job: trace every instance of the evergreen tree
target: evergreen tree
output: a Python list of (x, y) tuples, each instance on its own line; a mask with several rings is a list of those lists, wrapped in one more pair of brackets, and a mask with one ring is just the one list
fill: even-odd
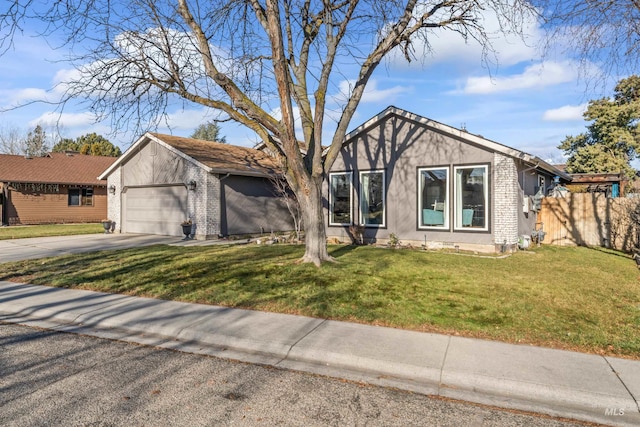
[(102, 136), (95, 133), (91, 133), (78, 137), (76, 140), (80, 153), (97, 156), (106, 156), (117, 157), (121, 155), (121, 151), (120, 148), (114, 145), (108, 140)]
[(75, 140), (65, 138), (55, 144), (52, 150), (54, 152), (62, 152), (66, 150), (78, 151), (82, 154), (98, 156), (106, 156), (117, 157), (121, 155), (121, 151), (120, 148), (114, 145), (108, 140), (102, 136), (95, 133), (90, 133), (79, 137)]
[(79, 151), (79, 147), (77, 143), (72, 139), (68, 138), (62, 138), (61, 140), (52, 147), (52, 152), (76, 151)]
[(41, 125), (37, 125), (33, 131), (29, 131), (27, 138), (25, 142), (25, 155), (31, 157), (40, 157), (46, 155), (48, 152), (48, 147), (46, 141), (46, 133)]
[(205, 123), (198, 126), (191, 136), (191, 138), (204, 140), (222, 143), (226, 143), (226, 139), (224, 136), (220, 136), (220, 128), (218, 124), (214, 121), (210, 121)]
[(576, 136), (568, 136), (559, 146), (569, 157), (567, 164), (567, 171), (571, 173), (623, 173), (628, 177), (635, 176), (635, 171), (629, 163), (636, 158), (640, 149), (640, 77), (635, 75), (620, 81), (616, 86), (613, 98), (606, 98), (590, 101), (584, 116), (585, 120), (590, 121), (586, 132)]

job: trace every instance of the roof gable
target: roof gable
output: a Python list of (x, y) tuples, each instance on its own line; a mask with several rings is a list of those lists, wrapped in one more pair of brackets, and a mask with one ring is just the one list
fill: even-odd
[(157, 143), (179, 156), (211, 173), (227, 173), (236, 175), (259, 176), (273, 175), (278, 168), (274, 158), (262, 150), (190, 138), (155, 133), (147, 132), (134, 143), (119, 159), (100, 175), (100, 179), (106, 179), (115, 168), (124, 163), (134, 155), (142, 144), (152, 141)]
[(96, 177), (117, 159), (113, 157), (95, 156), (77, 154), (51, 153), (46, 156), (28, 158), (17, 155), (0, 155), (0, 181), (9, 182), (50, 183), (84, 185), (104, 185), (106, 184)]
[(519, 159), (546, 171), (552, 174), (557, 175), (568, 181), (572, 180), (570, 175), (539, 158), (530, 154), (485, 138), (421, 116), (393, 106), (389, 106), (383, 111), (356, 128), (346, 135), (342, 146), (347, 145), (354, 141), (357, 136), (369, 130), (391, 116), (395, 116), (421, 124), (426, 127), (479, 147), (511, 157)]

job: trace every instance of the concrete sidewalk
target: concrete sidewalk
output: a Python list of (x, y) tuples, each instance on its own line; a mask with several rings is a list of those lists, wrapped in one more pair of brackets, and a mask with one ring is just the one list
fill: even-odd
[(74, 290), (0, 282), (0, 321), (16, 323), (133, 342), (304, 371), (502, 407), (513, 408), (611, 425), (640, 425), (640, 362), (558, 350), (348, 323), (303, 317)]

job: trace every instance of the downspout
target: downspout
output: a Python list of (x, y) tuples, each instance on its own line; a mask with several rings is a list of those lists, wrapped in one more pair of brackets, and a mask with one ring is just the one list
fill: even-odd
[(0, 183), (2, 187), (2, 191), (0, 194), (0, 227), (4, 226), (4, 214), (5, 206), (4, 187), (4, 183)]
[(531, 168), (522, 169), (522, 188), (524, 191), (524, 177), (525, 177), (524, 173), (534, 169), (538, 169), (538, 166), (540, 166), (540, 162), (539, 162), (534, 166), (529, 167)]
[[(222, 181), (230, 176), (230, 173), (228, 173), (224, 176), (218, 175), (219, 189), (218, 204), (219, 202), (218, 223), (218, 236), (219, 238), (223, 237), (222, 222), (223, 214), (223, 210), (225, 213), (225, 219), (226, 217), (226, 194), (224, 198), (224, 202), (225, 206), (222, 205), (223, 195), (224, 186)], [(226, 225), (226, 220), (225, 223)]]
[(8, 222), (7, 214), (8, 208), (8, 182), (3, 182), (2, 185), (2, 209), (0, 213), (0, 226), (9, 225)]
[[(538, 168), (540, 163), (538, 162), (533, 166), (522, 170), (522, 182), (523, 198), (528, 196), (525, 193), (526, 184), (525, 182), (526, 176), (526, 172), (533, 170)], [(527, 229), (529, 229), (529, 233), (528, 234), (530, 235), (532, 231), (528, 222), (525, 220), (524, 224)], [(519, 217), (523, 214), (521, 213), (520, 212)], [(520, 208), (520, 211), (522, 211), (522, 208)], [(534, 224), (534, 230), (535, 228), (535, 222)], [(537, 217), (537, 212), (536, 214), (536, 219)], [(528, 218), (528, 213), (526, 217)]]
[(525, 172), (536, 169), (539, 167), (540, 163), (539, 162), (535, 164), (537, 165), (521, 170), (522, 176), (522, 181), (523, 193), (524, 193), (526, 186), (525, 179), (526, 175)]

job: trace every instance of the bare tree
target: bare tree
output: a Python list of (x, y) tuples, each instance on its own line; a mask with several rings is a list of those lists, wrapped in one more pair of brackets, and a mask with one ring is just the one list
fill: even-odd
[(610, 1), (606, 0), (574, 1), (564, 0), (532, 0), (532, 4), (542, 11), (546, 30), (548, 47), (555, 48), (559, 46), (583, 63), (583, 71), (588, 72), (595, 65), (601, 69), (597, 76), (595, 84), (603, 82), (602, 76), (610, 76), (617, 80), (622, 76), (637, 73), (640, 62), (640, 3), (635, 0)]
[[(409, 61), (430, 54), (430, 39), (443, 31), (454, 31), (470, 42), (480, 43), (487, 55), (492, 52), (491, 40), (496, 34), (488, 34), (483, 27), (485, 14), (493, 13), (498, 17), (504, 31), (520, 34), (522, 22), (534, 11), (527, 0), (227, 0), (213, 1), (179, 0), (71, 0), (51, 3), (45, 11), (30, 0), (7, 0), (0, 8), (0, 26), (6, 46), (21, 20), (31, 17), (46, 22), (47, 31), (61, 31), (76, 53), (77, 78), (66, 83), (67, 92), (62, 102), (82, 100), (100, 118), (111, 118), (113, 127), (121, 129), (163, 122), (168, 106), (181, 99), (219, 111), (216, 119), (235, 121), (254, 131), (284, 166), (284, 174), (302, 209), (306, 249), (302, 261), (319, 264), (332, 258), (328, 254), (322, 207), (322, 185), (326, 174), (338, 155), (346, 132), (370, 78), (382, 60), (392, 52), (398, 52)], [(336, 90), (338, 79), (350, 82), (350, 89), (332, 112), (332, 91)], [(327, 117), (337, 117), (334, 132), (325, 137), (323, 131)]]
[(290, 190), (284, 175), (274, 175), (269, 178), (273, 188), (273, 194), (284, 203), (290, 215), (294, 228), (293, 242), (300, 242), (301, 233), (303, 226), (302, 222), (303, 218), (300, 204), (297, 199), (296, 195)]
[(0, 154), (23, 155), (25, 151), (25, 135), (19, 128), (9, 125), (0, 127)]

